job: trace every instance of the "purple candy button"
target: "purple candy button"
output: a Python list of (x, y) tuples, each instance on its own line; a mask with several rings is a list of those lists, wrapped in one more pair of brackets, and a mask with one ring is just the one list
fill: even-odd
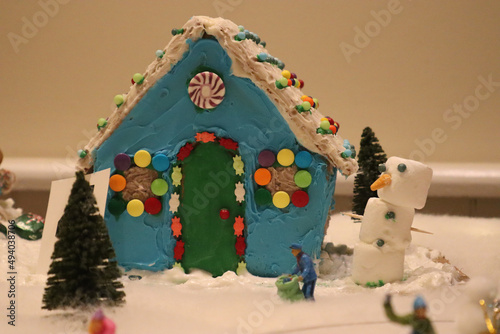
[(131, 158), (126, 154), (122, 153), (115, 155), (114, 164), (116, 168), (117, 169), (123, 171), (127, 170), (130, 167), (131, 163)]
[(268, 150), (263, 150), (258, 156), (258, 160), (259, 164), (263, 167), (269, 167), (273, 165), (276, 159), (275, 155), (272, 151)]

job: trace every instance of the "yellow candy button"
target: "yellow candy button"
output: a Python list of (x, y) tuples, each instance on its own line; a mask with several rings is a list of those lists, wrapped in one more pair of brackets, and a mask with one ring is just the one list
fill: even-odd
[(134, 161), (137, 166), (142, 167), (147, 167), (151, 162), (151, 157), (150, 153), (144, 150), (140, 150), (136, 152), (134, 156)]
[(134, 200), (129, 201), (127, 205), (127, 212), (133, 217), (137, 217), (141, 215), (144, 211), (144, 205), (141, 201), (137, 199), (132, 199)]
[(273, 204), (278, 208), (284, 208), (289, 205), (290, 201), (290, 197), (289, 196), (286, 192), (282, 191), (279, 191), (275, 193), (273, 197)]
[(289, 166), (294, 162), (294, 158), (295, 158), (294, 154), (291, 150), (287, 149), (283, 149), (281, 150), (280, 150), (277, 156), (277, 159), (280, 164), (281, 165), (287, 167), (285, 166)]

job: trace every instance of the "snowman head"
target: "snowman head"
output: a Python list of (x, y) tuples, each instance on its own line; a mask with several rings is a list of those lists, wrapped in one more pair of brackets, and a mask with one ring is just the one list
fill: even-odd
[(397, 157), (390, 157), (385, 164), (380, 165), (379, 169), (382, 173), (378, 180), (371, 185), (371, 190), (376, 190), (380, 199), (395, 205), (420, 209), (424, 207), (426, 200), (432, 177), (432, 169), (429, 167), (419, 162)]

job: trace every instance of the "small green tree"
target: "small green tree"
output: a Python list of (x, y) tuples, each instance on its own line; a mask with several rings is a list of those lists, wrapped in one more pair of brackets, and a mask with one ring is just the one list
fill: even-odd
[(94, 195), (90, 184), (85, 180), (83, 172), (76, 172), (76, 178), (63, 215), (59, 221), (56, 235), (58, 239), (55, 244), (43, 299), (43, 309), (83, 308), (96, 305), (112, 306), (124, 303), (125, 292), (119, 290), (124, 286), (117, 280), (121, 275), (117, 263), (113, 259), (115, 255), (103, 217), (99, 214)]
[(385, 163), (387, 159), (386, 155), (381, 146), (378, 139), (370, 127), (365, 127), (362, 133), (358, 158), (359, 170), (355, 178), (354, 183), (353, 212), (360, 215), (364, 214), (365, 207), (370, 197), (377, 197), (377, 192), (370, 189), (371, 184), (376, 181), (380, 174), (378, 167), (380, 164)]

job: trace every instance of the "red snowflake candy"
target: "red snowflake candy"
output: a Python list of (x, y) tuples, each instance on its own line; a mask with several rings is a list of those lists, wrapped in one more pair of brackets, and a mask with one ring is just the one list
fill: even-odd
[(239, 216), (235, 218), (235, 222), (233, 225), (235, 232), (234, 234), (237, 236), (243, 236), (244, 224), (243, 222), (244, 220), (245, 219), (240, 216)]
[(177, 155), (177, 159), (181, 161), (188, 157), (193, 149), (193, 145), (190, 143), (186, 143), (179, 151), (179, 152)]
[(184, 253), (184, 242), (182, 241), (177, 241), (176, 245), (174, 249), (174, 259), (178, 261), (180, 261), (181, 260)]
[(220, 145), (227, 149), (232, 150), (237, 150), (238, 148), (238, 143), (234, 141), (231, 139), (225, 138), (221, 138), (219, 141)]
[(245, 240), (243, 236), (238, 236), (237, 239), (235, 246), (236, 251), (237, 255), (242, 256), (245, 254), (245, 250), (246, 246)]

